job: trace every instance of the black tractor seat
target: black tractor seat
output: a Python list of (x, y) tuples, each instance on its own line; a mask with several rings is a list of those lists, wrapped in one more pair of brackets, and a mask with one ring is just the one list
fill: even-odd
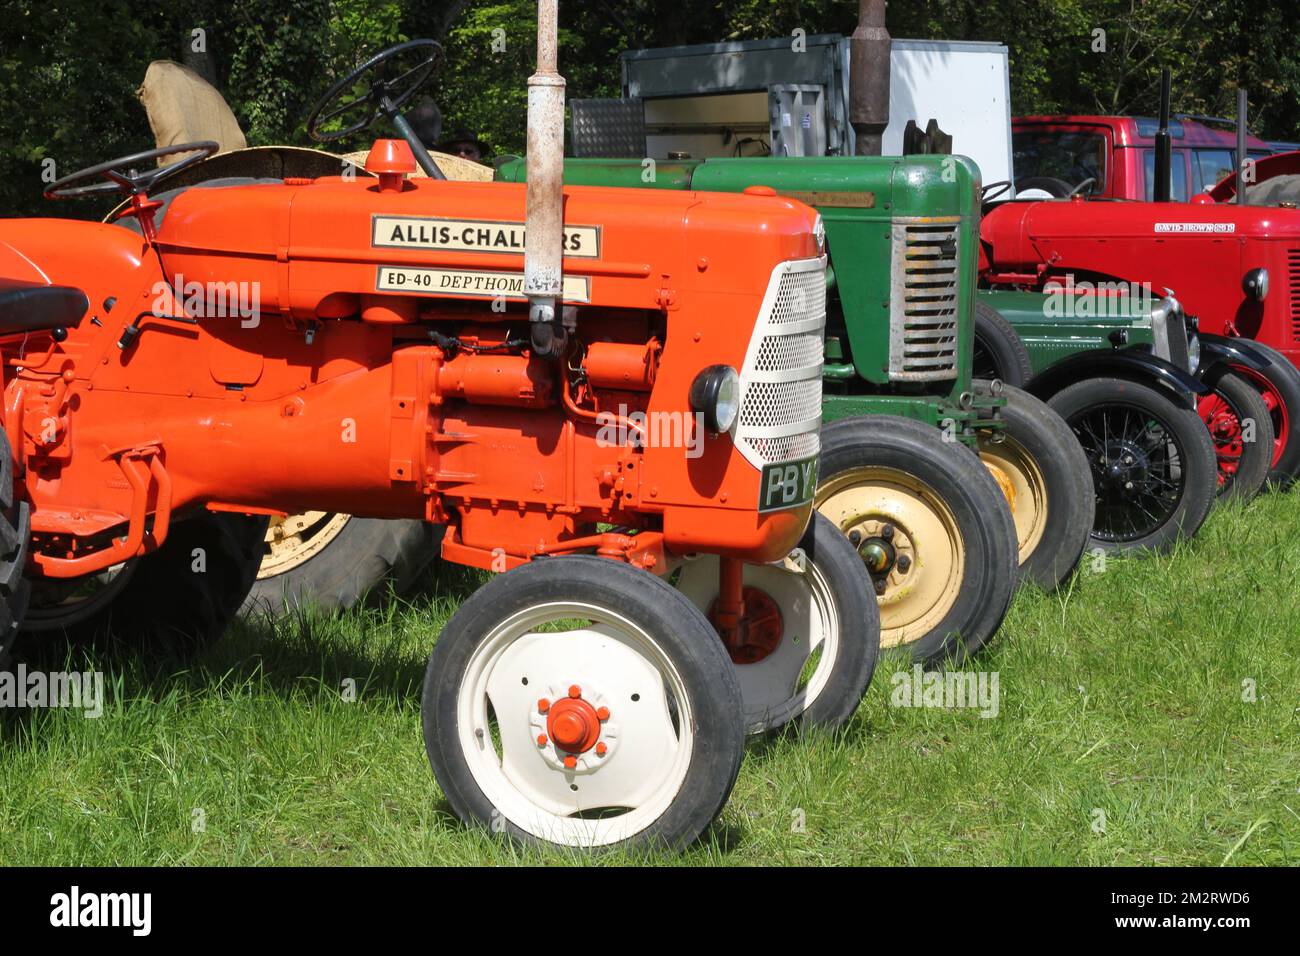
[(89, 307), (88, 298), (82, 290), (72, 287), (39, 284), (0, 277), (0, 336), (61, 328), (72, 328), (79, 324)]

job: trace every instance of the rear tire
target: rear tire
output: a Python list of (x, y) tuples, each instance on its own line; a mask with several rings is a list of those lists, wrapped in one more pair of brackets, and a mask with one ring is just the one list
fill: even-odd
[[(815, 512), (796, 550), (785, 561), (764, 565), (745, 565), (744, 587), (759, 592), (760, 608), (776, 609), (779, 640), (774, 646), (759, 639), (730, 652), (742, 692), (747, 733), (758, 734), (789, 726), (839, 728), (850, 720), (870, 683), (880, 648), (880, 618), (870, 576), (849, 540), (825, 517)], [(675, 586), (708, 616), (720, 593), (719, 558), (707, 554), (689, 561), (682, 569)]]
[[(163, 545), (156, 551), (120, 566), (113, 578), (105, 575), (104, 586), (113, 590), (106, 600), (95, 590), (82, 599), (65, 603), (51, 581), (39, 588), (24, 627), (33, 637), (60, 634), (73, 643), (96, 644), (115, 649), (131, 649), (147, 655), (186, 657), (200, 653), (222, 637), (236, 617), (253, 584), (261, 558), (261, 548), (267, 522), (266, 517), (204, 512), (174, 523)], [(98, 574), (69, 584), (90, 583)]]
[(29, 604), (31, 586), (24, 574), (30, 538), (30, 507), (27, 502), (15, 500), (14, 464), (7, 436), (0, 428), (0, 669), (7, 667)]
[[(710, 623), (685, 596), (654, 575), (608, 559), (579, 556), (538, 560), (495, 577), (465, 601), (446, 624), (430, 657), (423, 690), (422, 719), (427, 753), (436, 780), (457, 816), (523, 842), (576, 847), (646, 847), (680, 849), (695, 841), (721, 812), (737, 776), (744, 751), (741, 695), (733, 667)], [(564, 728), (558, 726), (560, 703), (566, 705)], [(623, 814), (597, 813), (607, 808), (624, 808)]]
[(1275, 450), (1273, 423), (1270, 410), (1262, 395), (1245, 379), (1221, 367), (1204, 381), (1214, 392), (1198, 400), (1198, 413), (1205, 423), (1215, 447), (1218, 465), (1218, 495), (1221, 500), (1249, 501), (1258, 493), (1268, 479)]
[[(1004, 385), (1002, 394), (1008, 399), (1000, 414), (1004, 429), (979, 431), (980, 458), (989, 466), (998, 469), (1009, 481), (1014, 493), (1011, 508), (1017, 534), (1021, 578), (1049, 591), (1058, 587), (1072, 574), (1088, 544), (1094, 512), (1094, 491), (1088, 462), (1073, 432), (1061, 417), (1045, 403), (1017, 388)], [(977, 380), (973, 384), (977, 394), (992, 395), (991, 383)]]
[(906, 646), (917, 661), (963, 660), (992, 638), (1005, 616), (1018, 581), (1016, 532), (1005, 496), (987, 468), (971, 450), (956, 442), (945, 442), (938, 428), (897, 416), (875, 415), (839, 420), (823, 428), (821, 470), (815, 505), (849, 538), (872, 573), (881, 613), (882, 647)]
[(977, 301), (975, 306), (974, 337), (975, 341), (972, 363), (973, 376), (980, 379), (1000, 379), (1006, 384), (1020, 388), (1033, 376), (1033, 368), (1027, 349), (1015, 328), (996, 309), (981, 301)]
[(1196, 411), (1174, 402), (1155, 387), (1123, 379), (1094, 377), (1069, 386), (1051, 398), (1048, 404), (1065, 419), (1081, 444), (1092, 471), (1096, 503), (1091, 544), (1112, 552), (1167, 551), (1180, 539), (1191, 537), (1200, 528), (1214, 501), (1217, 484), (1217, 460), (1208, 431)]
[[(438, 553), (443, 527), (416, 520), (387, 520), (323, 513), (319, 519), (300, 533), (301, 540), (290, 539), (304, 557), (277, 562), (279, 555), (270, 551), (277, 530), (274, 523), (268, 530), (259, 576), (245, 606), (245, 613), (261, 611), (277, 617), (294, 608), (313, 605), (327, 612), (345, 611), (369, 598), (382, 599), (390, 586), (399, 597), (412, 589)], [(303, 516), (291, 516), (287, 521), (303, 520)], [(330, 526), (341, 521), (341, 527)]]

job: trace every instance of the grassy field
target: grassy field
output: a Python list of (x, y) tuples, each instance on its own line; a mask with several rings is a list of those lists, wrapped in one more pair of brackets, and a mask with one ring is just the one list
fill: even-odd
[[(1219, 510), (1194, 542), (1169, 558), (1119, 561), (1080, 575), (1068, 594), (1020, 594), (998, 640), (969, 669), (999, 675), (1000, 712), (892, 706), (893, 675), (906, 665), (886, 658), (853, 724), (840, 736), (776, 740), (752, 746), (729, 806), (707, 841), (683, 857), (648, 858), (637, 862), (707, 864), (1300, 864), (1300, 493), (1266, 496), (1245, 509)], [(426, 656), (441, 623), (476, 578), (450, 568), (409, 605), (330, 620), (310, 617), (242, 625), (193, 668), (158, 672), (139, 660), (97, 660), (109, 683), (107, 713), (95, 720), (71, 710), (9, 711), (0, 726), (0, 864), (484, 864), (581, 860), (573, 854), (523, 852), (459, 826), (435, 788), (422, 748), (418, 698)], [(339, 692), (349, 678), (357, 683), (355, 702)]]

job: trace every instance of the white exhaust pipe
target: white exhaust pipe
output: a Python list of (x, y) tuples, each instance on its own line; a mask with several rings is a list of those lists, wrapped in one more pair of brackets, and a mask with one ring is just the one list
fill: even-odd
[(539, 0), (537, 70), (528, 80), (526, 237), (524, 291), (529, 300), (534, 350), (553, 356), (562, 350), (564, 336), (559, 327), (558, 305), (563, 293), (563, 176), (565, 80), (558, 72), (558, 0)]

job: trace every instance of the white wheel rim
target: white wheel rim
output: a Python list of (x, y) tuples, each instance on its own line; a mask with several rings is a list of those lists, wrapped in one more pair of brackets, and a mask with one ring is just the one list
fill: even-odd
[[(741, 687), (746, 733), (754, 734), (780, 727), (806, 711), (824, 690), (835, 665), (840, 645), (841, 623), (832, 591), (822, 572), (798, 550), (782, 561), (767, 565), (745, 565), (743, 585), (760, 589), (776, 601), (782, 616), (782, 638), (773, 653), (755, 663), (733, 664)], [(688, 562), (681, 570), (676, 587), (707, 615), (720, 593), (719, 559), (714, 556), (701, 556)], [(818, 648), (822, 654), (806, 683), (800, 683), (805, 667)]]
[[(554, 844), (588, 847), (610, 845), (633, 837), (660, 818), (680, 793), (692, 758), (694, 718), (684, 683), (667, 655), (644, 628), (611, 610), (580, 602), (555, 602), (528, 608), (505, 619), (483, 638), (468, 662), (457, 692), (457, 737), (472, 776), (497, 813), (528, 834)], [(609, 718), (601, 724), (601, 740), (608, 747), (603, 757), (586, 750), (575, 770), (561, 766), (553, 740), (542, 747), (538, 741), (539, 699), (555, 701), (565, 697), (571, 684), (583, 688), (582, 699), (610, 708)], [(574, 619), (592, 622), (592, 626), (559, 632), (536, 632), (540, 626)], [(624, 811), (592, 820), (576, 814), (619, 807)], [(497, 740), (491, 732), (489, 703), (496, 719)]]

